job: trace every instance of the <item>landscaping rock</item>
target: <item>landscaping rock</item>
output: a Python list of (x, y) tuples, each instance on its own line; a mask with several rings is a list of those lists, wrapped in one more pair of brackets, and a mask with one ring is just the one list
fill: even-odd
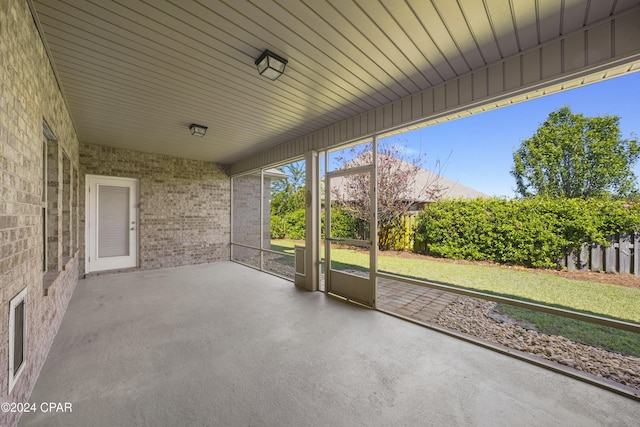
[(460, 332), (464, 332), (479, 338), (536, 356), (640, 390), (640, 358), (621, 354), (597, 348), (573, 341), (561, 336), (548, 335), (537, 331), (525, 328), (510, 319), (504, 319), (504, 315), (496, 316), (492, 314), (497, 303), (464, 296), (446, 306), (438, 316), (431, 321), (436, 324)]

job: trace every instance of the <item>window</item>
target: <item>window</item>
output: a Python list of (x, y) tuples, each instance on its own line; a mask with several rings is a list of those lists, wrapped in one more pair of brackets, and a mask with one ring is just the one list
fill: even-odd
[(43, 138), (42, 153), (42, 206), (41, 211), (42, 219), (41, 217), (42, 225), (42, 259), (43, 265), (42, 269), (45, 273), (47, 270), (47, 256), (48, 246), (47, 241), (48, 237), (47, 228), (47, 211), (48, 213), (47, 205), (48, 169), (47, 164), (48, 152), (47, 139), (46, 136)]
[(71, 227), (72, 205), (72, 193), (71, 162), (67, 154), (62, 150), (62, 204), (61, 208), (62, 220), (62, 231), (61, 235), (62, 245), (62, 251), (63, 265), (65, 265), (72, 256), (72, 231)]
[(72, 163), (71, 158), (60, 145), (55, 135), (47, 123), (43, 120), (42, 176), (42, 200), (43, 270), (45, 274), (45, 288), (53, 281), (59, 272), (73, 256), (78, 246), (77, 224), (78, 208), (78, 176), (76, 167)]
[(72, 200), (71, 223), (71, 236), (72, 256), (77, 251), (78, 247), (78, 211), (79, 189), (79, 184), (77, 168), (73, 165), (71, 178), (72, 186), (72, 195), (71, 193)]
[(9, 393), (12, 390), (23, 370), (25, 365), (27, 342), (27, 323), (26, 302), (27, 288), (25, 288), (15, 297), (11, 300), (9, 313), (10, 317), (9, 322)]
[(59, 270), (58, 262), (59, 250), (59, 205), (58, 201), (60, 186), (59, 171), (58, 142), (53, 140), (47, 140), (47, 147), (47, 216), (47, 272), (55, 272)]

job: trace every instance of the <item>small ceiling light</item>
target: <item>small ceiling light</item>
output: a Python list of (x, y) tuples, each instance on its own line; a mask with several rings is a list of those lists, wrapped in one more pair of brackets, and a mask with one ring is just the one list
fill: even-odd
[(190, 132), (191, 130), (191, 135), (202, 137), (206, 134), (208, 127), (201, 125), (196, 124), (192, 124), (189, 126)]
[(288, 61), (281, 57), (266, 49), (255, 62), (259, 73), (263, 76), (272, 80), (275, 80), (281, 76), (284, 72), (286, 65)]

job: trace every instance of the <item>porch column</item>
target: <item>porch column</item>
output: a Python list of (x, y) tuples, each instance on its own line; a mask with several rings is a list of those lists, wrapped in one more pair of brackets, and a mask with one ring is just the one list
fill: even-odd
[(304, 289), (311, 291), (319, 290), (320, 268), (320, 261), (319, 257), (320, 249), (320, 218), (319, 214), (320, 208), (319, 159), (317, 151), (310, 151), (305, 154), (306, 173), (305, 196), (306, 232), (305, 244), (306, 248), (305, 269), (305, 280)]

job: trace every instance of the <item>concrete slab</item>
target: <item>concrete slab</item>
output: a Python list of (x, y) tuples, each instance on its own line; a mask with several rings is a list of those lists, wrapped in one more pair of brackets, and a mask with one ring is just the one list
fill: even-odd
[(554, 426), (634, 426), (640, 416), (640, 405), (633, 400), (378, 312), (339, 301), (319, 292), (311, 293), (298, 290), (289, 282), (230, 262), (100, 277), (80, 281), (30, 401), (39, 405), (43, 402), (72, 403), (72, 412), (24, 414), (21, 426), (327, 426), (457, 426)]

